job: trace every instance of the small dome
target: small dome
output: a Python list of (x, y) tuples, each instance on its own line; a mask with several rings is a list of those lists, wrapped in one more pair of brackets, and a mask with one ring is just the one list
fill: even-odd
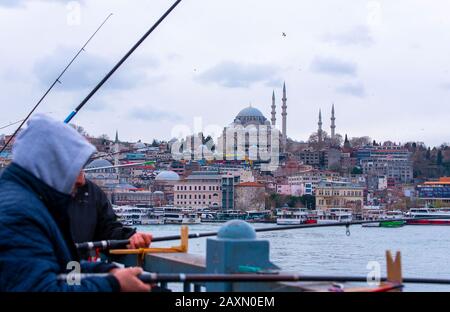
[(86, 166), (86, 169), (91, 169), (95, 168), (108, 167), (112, 166), (112, 163), (104, 159), (96, 159), (94, 160)]
[(173, 171), (161, 171), (155, 178), (155, 180), (160, 181), (176, 181), (180, 180), (180, 178), (178, 174)]
[(132, 146), (136, 149), (145, 149), (146, 147), (147, 146), (143, 143), (139, 141), (139, 142), (136, 143)]
[(256, 108), (250, 106), (246, 108), (245, 108), (239, 112), (239, 113), (236, 118), (239, 119), (241, 119), (238, 117), (261, 117), (265, 119), (264, 115), (261, 112), (261, 111)]
[(224, 224), (220, 229), (217, 236), (220, 239), (229, 239), (240, 240), (238, 239), (247, 240), (251, 240), (256, 239), (256, 232), (254, 228), (248, 223), (244, 221), (240, 220), (231, 220)]

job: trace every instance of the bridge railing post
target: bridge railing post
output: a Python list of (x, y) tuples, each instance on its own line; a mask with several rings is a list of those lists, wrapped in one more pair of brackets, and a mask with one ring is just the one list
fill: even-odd
[[(206, 272), (216, 274), (251, 273), (263, 272), (269, 270), (276, 270), (280, 269), (269, 260), (270, 249), (268, 240), (260, 240), (256, 238), (256, 233), (253, 227), (247, 222), (240, 220), (232, 220), (223, 225), (218, 233), (217, 238), (209, 238), (207, 241), (206, 254)], [(224, 283), (206, 283), (206, 291), (227, 292), (233, 291), (237, 285), (240, 291), (251, 291), (255, 289), (253, 283), (240, 283), (238, 284)]]

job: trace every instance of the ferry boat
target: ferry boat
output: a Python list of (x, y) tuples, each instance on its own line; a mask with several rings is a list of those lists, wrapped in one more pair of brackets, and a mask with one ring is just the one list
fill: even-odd
[(185, 225), (190, 224), (200, 224), (201, 220), (200, 215), (193, 209), (187, 208), (183, 208), (171, 206), (163, 207), (165, 224), (181, 224)]
[(352, 220), (352, 210), (347, 208), (330, 208), (332, 209), (318, 211), (317, 217), (317, 223), (320, 224), (341, 223), (345, 223), (353, 221)]
[(246, 221), (250, 223), (276, 223), (276, 219), (273, 216), (271, 211), (269, 210), (265, 210), (261, 211), (257, 210), (252, 210), (254, 211), (247, 211), (247, 216)]
[(197, 209), (197, 211), (200, 216), (201, 222), (215, 222), (215, 221), (217, 218), (217, 212), (209, 209)]
[[(361, 225), (364, 227), (377, 227), (392, 228), (396, 228), (404, 226), (407, 223), (404, 221), (391, 221), (395, 219), (400, 219), (404, 218), (404, 213), (399, 210), (394, 210), (392, 211), (388, 211), (384, 212), (381, 214), (379, 214), (377, 222), (369, 223)], [(368, 219), (371, 220), (373, 219)]]
[(216, 222), (224, 222), (232, 220), (246, 220), (247, 218), (247, 213), (243, 211), (239, 210), (225, 210), (223, 211), (218, 211), (216, 215)]
[(426, 208), (411, 208), (406, 215), (412, 218), (421, 218), (432, 217), (433, 219), (409, 220), (408, 219), (407, 224), (414, 225), (450, 225), (450, 209), (448, 208), (437, 209), (433, 208), (429, 208), (425, 207)]
[(126, 226), (137, 225), (142, 225), (142, 218), (147, 215), (150, 211), (150, 209), (146, 208), (141, 208), (129, 206), (113, 206), (113, 209), (118, 218), (118, 221), (122, 223), (122, 224)]
[(149, 212), (145, 215), (141, 217), (141, 225), (161, 225), (165, 224), (165, 220), (164, 213), (155, 209)]
[(283, 207), (277, 211), (277, 218), (276, 223), (279, 225), (297, 225), (306, 223), (308, 219), (308, 210), (305, 208), (295, 208)]

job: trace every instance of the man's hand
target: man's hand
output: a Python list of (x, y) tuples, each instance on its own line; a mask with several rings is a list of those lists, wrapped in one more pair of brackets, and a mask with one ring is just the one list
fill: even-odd
[(130, 237), (130, 244), (126, 246), (130, 249), (144, 248), (148, 248), (150, 245), (152, 237), (152, 235), (143, 233), (135, 233), (134, 235)]
[(148, 292), (151, 290), (151, 286), (142, 282), (142, 281), (137, 278), (137, 276), (143, 273), (142, 268), (134, 267), (135, 268), (114, 269), (109, 272), (119, 281), (119, 283), (121, 288), (121, 292)]

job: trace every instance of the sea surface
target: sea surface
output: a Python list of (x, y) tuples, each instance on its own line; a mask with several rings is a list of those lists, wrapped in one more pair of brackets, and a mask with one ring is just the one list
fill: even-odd
[[(257, 238), (268, 240), (270, 244), (270, 255), (271, 261), (286, 271), (309, 275), (327, 275), (366, 276), (374, 267), (367, 268), (370, 261), (376, 261), (380, 264), (382, 276), (386, 276), (386, 268), (385, 251), (390, 250), (394, 253), (401, 250), (402, 258), (402, 271), (404, 277), (450, 278), (450, 226), (411, 225), (398, 228), (364, 228), (359, 225), (350, 226), (350, 236), (347, 236), (345, 227), (330, 227), (289, 230), (257, 233)], [(179, 234), (180, 225), (157, 225), (155, 226), (138, 226), (139, 231), (152, 233), (154, 237)], [(427, 285), (407, 284), (403, 291), (450, 291), (450, 285)], [(194, 254), (205, 255), (207, 237), (189, 240), (189, 252)], [(189, 226), (189, 233), (217, 231), (223, 224), (202, 224)], [(172, 241), (164, 243), (155, 243), (154, 246), (170, 246), (177, 243)], [(271, 224), (251, 224), (256, 228), (277, 225)]]

